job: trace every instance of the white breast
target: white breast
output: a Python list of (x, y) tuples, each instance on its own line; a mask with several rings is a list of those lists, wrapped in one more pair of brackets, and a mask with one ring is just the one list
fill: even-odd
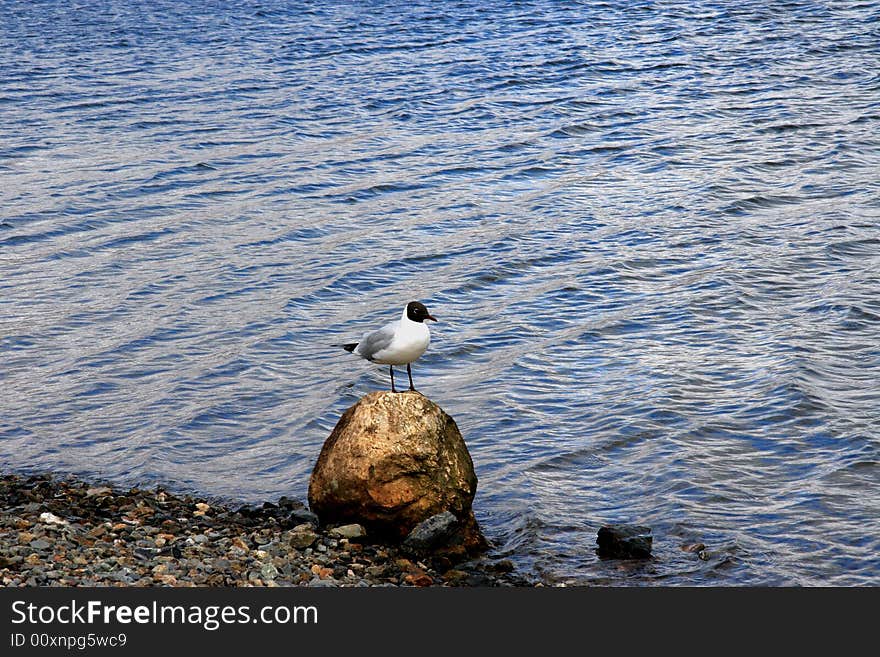
[(400, 365), (411, 363), (418, 359), (426, 350), (430, 342), (430, 333), (426, 324), (405, 319), (400, 322), (391, 345), (373, 355), (373, 361), (381, 364)]

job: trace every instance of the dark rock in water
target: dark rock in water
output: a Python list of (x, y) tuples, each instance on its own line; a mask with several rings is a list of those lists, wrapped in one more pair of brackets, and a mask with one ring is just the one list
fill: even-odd
[(374, 392), (365, 396), (345, 412), (324, 445), (311, 476), (308, 497), (310, 506), (324, 524), (360, 523), (371, 534), (401, 541), (422, 521), (447, 511), (451, 512), (460, 523), (459, 545), (466, 553), (485, 549), (486, 543), (474, 518), (471, 506), (478, 482), (470, 455), (454, 420), (432, 401), (417, 392), (396, 393)]
[(455, 532), (459, 521), (452, 512), (446, 511), (445, 512), (432, 516), (415, 526), (403, 542), (403, 547), (414, 552), (425, 552), (430, 551), (448, 542)]
[(303, 504), (297, 500), (290, 499), (286, 496), (281, 496), (278, 501), (278, 506), (283, 509), (293, 510), (302, 508)]
[(597, 551), (600, 557), (625, 559), (640, 558), (647, 558), (651, 557), (652, 541), (651, 528), (637, 525), (614, 525), (600, 528), (598, 532), (597, 543), (599, 547)]
[(497, 573), (508, 573), (514, 571), (515, 567), (512, 561), (508, 559), (504, 559), (489, 565), (488, 568), (490, 570)]

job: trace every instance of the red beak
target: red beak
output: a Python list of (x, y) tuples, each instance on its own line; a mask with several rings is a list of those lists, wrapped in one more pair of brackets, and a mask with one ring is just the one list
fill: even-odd
[(434, 317), (432, 315), (428, 314), (426, 317), (426, 319), (429, 319), (435, 322), (439, 321)]

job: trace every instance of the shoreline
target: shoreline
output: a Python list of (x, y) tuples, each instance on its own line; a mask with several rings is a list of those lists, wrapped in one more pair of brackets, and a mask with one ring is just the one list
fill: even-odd
[(283, 586), (359, 587), (432, 586), (485, 587), (544, 586), (515, 572), (513, 562), (484, 555), (455, 565), (444, 557), (417, 557), (406, 553), (398, 546), (373, 541), (354, 526), (340, 528), (322, 527), (302, 502), (285, 498), (256, 505), (211, 501), (209, 497), (171, 493), (161, 487), (127, 489), (107, 484), (90, 483), (74, 476), (0, 474), (0, 585), (7, 587), (75, 586), (196, 587)]

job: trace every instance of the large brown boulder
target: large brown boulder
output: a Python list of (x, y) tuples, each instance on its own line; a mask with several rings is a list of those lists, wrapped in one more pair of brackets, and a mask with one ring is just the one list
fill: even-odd
[(478, 485), (472, 460), (454, 420), (437, 405), (417, 391), (404, 393), (377, 392), (369, 393), (344, 413), (324, 445), (311, 476), (308, 497), (311, 509), (324, 524), (361, 523), (371, 533), (395, 540), (403, 540), (415, 526), (433, 516), (449, 511), (459, 520), (454, 545), (467, 552), (483, 549), (485, 543), (470, 508)]

